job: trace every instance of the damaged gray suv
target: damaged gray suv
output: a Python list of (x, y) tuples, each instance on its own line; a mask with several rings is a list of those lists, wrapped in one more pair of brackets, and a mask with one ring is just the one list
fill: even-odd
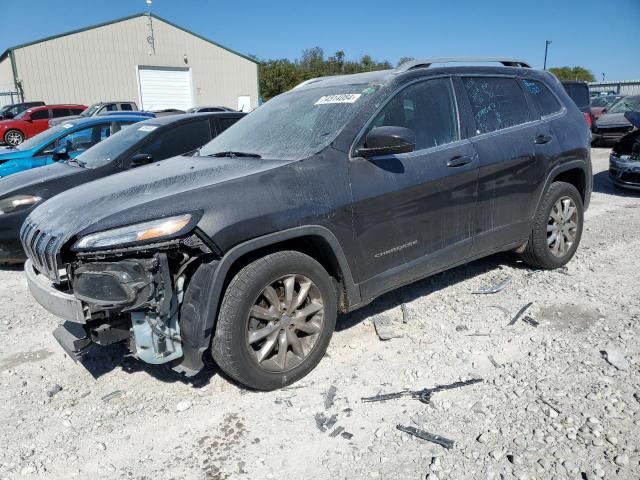
[(71, 357), (80, 358), (91, 344), (126, 342), (139, 361), (169, 365), (188, 376), (202, 370), (204, 357), (210, 354), (222, 370), (245, 386), (269, 391), (293, 383), (311, 371), (325, 354), (339, 313), (361, 308), (383, 293), (444, 270), (496, 252), (515, 250), (530, 264), (553, 269), (567, 264), (578, 248), (592, 185), (588, 130), (581, 114), (555, 77), (516, 60), (472, 59), (501, 62), (502, 66), (433, 66), (453, 59), (413, 60), (394, 70), (312, 79), (266, 103), (196, 152), (92, 182), (52, 198), (33, 211), (22, 228), (21, 240), (29, 258), (25, 268), (30, 290), (42, 306), (67, 321), (53, 333)]

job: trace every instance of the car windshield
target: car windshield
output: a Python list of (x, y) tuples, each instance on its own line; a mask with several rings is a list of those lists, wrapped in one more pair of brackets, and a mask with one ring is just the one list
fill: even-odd
[(162, 126), (153, 123), (141, 122), (129, 126), (121, 125), (122, 130), (112, 135), (91, 148), (77, 157), (86, 168), (97, 168), (107, 164), (132, 147), (143, 141), (150, 134)]
[(90, 106), (81, 112), (80, 115), (84, 117), (89, 117), (94, 115), (97, 110), (101, 107), (101, 104), (95, 104)]
[(270, 159), (297, 160), (307, 157), (323, 149), (333, 141), (347, 124), (369, 101), (379, 86), (375, 85), (360, 84), (358, 85), (342, 85), (289, 91), (270, 100), (253, 112), (240, 120), (206, 145), (200, 151), (200, 155), (211, 155), (227, 152), (244, 152)]
[(618, 98), (619, 97), (613, 97), (603, 96), (605, 97), (600, 97), (592, 98), (591, 102), (591, 106), (594, 107), (608, 107), (614, 103)]
[(58, 125), (48, 129), (26, 140), (20, 144), (14, 147), (18, 150), (24, 151), (39, 147), (44, 143), (46, 143), (50, 140), (54, 140), (60, 133), (65, 131), (72, 127), (73, 125), (69, 123)]
[(0, 115), (5, 115), (13, 110), (14, 115), (15, 113), (15, 109), (16, 111), (17, 107), (10, 105), (9, 105), (2, 107), (0, 110)]
[(640, 96), (631, 96), (622, 98), (614, 104), (610, 108), (607, 113), (624, 113), (630, 111), (640, 111)]

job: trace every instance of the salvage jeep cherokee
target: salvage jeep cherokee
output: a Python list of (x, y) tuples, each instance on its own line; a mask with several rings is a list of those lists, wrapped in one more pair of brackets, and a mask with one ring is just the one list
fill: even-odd
[(353, 311), (392, 289), (494, 252), (516, 250), (529, 264), (552, 269), (568, 263), (578, 247), (592, 187), (588, 130), (581, 113), (554, 76), (514, 60), (500, 60), (503, 66), (432, 67), (439, 59), (408, 62), (393, 70), (314, 79), (270, 100), (189, 157), (179, 157), (92, 182), (55, 196), (33, 211), (22, 228), (21, 240), (30, 260), (24, 265), (31, 290), (42, 306), (68, 321), (54, 333), (69, 355), (79, 357), (90, 343), (102, 345), (126, 341), (137, 359), (153, 364), (166, 363), (186, 374), (198, 372), (209, 352), (223, 371), (249, 387), (267, 390), (289, 385), (312, 370), (326, 351), (339, 312)]

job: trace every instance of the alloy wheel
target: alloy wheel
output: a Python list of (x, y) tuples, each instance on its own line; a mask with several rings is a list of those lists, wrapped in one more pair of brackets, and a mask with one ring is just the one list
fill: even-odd
[(324, 326), (324, 307), (320, 290), (310, 279), (303, 275), (292, 274), (281, 277), (265, 287), (250, 310), (247, 325), (247, 346), (253, 358), (260, 368), (267, 371), (281, 373), (297, 367), (309, 356), (319, 338)]
[(6, 134), (5, 140), (9, 145), (14, 146), (18, 145), (23, 142), (23, 138), (20, 132), (15, 131), (11, 131)]
[(563, 196), (555, 202), (550, 213), (547, 226), (547, 244), (552, 254), (557, 257), (563, 257), (570, 251), (576, 239), (579, 218), (578, 215), (578, 209), (573, 199), (568, 196)]

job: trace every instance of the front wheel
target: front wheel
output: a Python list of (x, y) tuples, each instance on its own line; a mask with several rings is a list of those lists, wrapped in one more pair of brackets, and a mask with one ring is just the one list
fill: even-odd
[(7, 131), (4, 136), (4, 142), (11, 146), (16, 146), (20, 144), (24, 141), (24, 137), (23, 133), (18, 130), (13, 129)]
[(219, 367), (226, 373), (242, 384), (260, 390), (273, 390), (291, 384), (308, 374), (319, 362), (328, 347), (335, 325), (337, 313), (337, 295), (331, 278), (323, 267), (311, 257), (296, 251), (283, 251), (270, 254), (252, 262), (240, 270), (229, 283), (222, 302), (212, 345), (212, 354)]
[(582, 197), (574, 185), (564, 182), (553, 182), (545, 193), (536, 213), (532, 230), (528, 242), (522, 255), (523, 260), (531, 265), (546, 269), (552, 269), (562, 267), (571, 260), (580, 242), (583, 227), (584, 213)]

